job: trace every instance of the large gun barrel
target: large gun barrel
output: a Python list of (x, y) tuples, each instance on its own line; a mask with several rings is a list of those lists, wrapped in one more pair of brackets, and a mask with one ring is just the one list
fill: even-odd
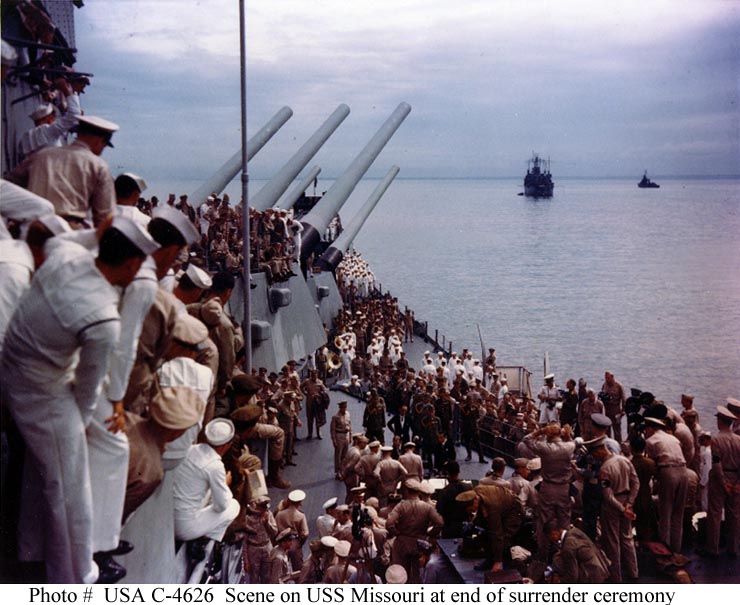
[(301, 257), (302, 261), (308, 258), (320, 240), (321, 235), (331, 220), (346, 201), (359, 181), (390, 139), (411, 110), (411, 106), (402, 101), (391, 115), (350, 165), (331, 187), (316, 206), (301, 221), (304, 227), (301, 250)]
[(258, 191), (249, 201), (249, 205), (259, 212), (272, 207), (286, 190), (290, 184), (349, 114), (351, 109), (345, 104), (340, 104), (335, 110), (319, 128), (288, 161), (273, 178)]
[(400, 170), (398, 166), (394, 165), (374, 190), (368, 199), (341, 234), (327, 249), (317, 261), (320, 267), (325, 270), (334, 271), (343, 258), (345, 253), (371, 213)]
[(287, 193), (284, 199), (274, 206), (287, 210), (291, 208), (305, 191), (316, 178), (321, 171), (321, 166), (315, 165), (303, 179), (291, 190)]
[[(242, 168), (242, 153), (240, 149), (193, 193), (189, 197), (190, 203), (197, 207), (203, 203), (212, 192), (221, 192), (233, 179)], [(284, 106), (247, 142), (248, 162), (262, 148), (293, 114), (291, 107)]]

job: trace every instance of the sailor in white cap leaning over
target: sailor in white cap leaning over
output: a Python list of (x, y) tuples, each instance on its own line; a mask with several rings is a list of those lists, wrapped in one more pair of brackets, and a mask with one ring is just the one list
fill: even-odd
[(5, 339), (0, 373), (5, 401), (26, 443), (27, 460), (19, 526), (20, 560), (46, 560), (48, 581), (54, 583), (96, 582), (98, 570), (92, 559), (92, 499), (85, 428), (91, 421), (106, 372), (110, 355), (120, 336), (119, 294), (115, 287), (124, 288), (133, 280), (147, 254), (157, 247), (148, 235), (131, 221), (121, 217), (102, 234), (97, 258), (79, 245), (52, 238), (47, 245), (47, 257), (11, 320)]
[[(119, 306), (121, 321), (121, 334), (110, 360), (107, 384), (100, 394), (94, 416), (87, 430), (94, 512), (94, 549), (95, 553), (115, 551), (119, 554), (126, 554), (132, 545), (119, 543), (120, 523), (124, 502), (129, 450), (124, 412), (124, 400), (135, 363), (144, 322), (155, 300), (159, 286), (158, 281), (168, 270), (183, 248), (197, 237), (196, 230), (181, 213), (174, 212), (179, 216), (168, 214), (151, 219), (146, 229), (155, 243), (134, 279), (124, 291)], [(132, 219), (119, 216), (114, 219), (114, 223), (135, 223)], [(74, 235), (82, 240), (96, 232), (78, 232)], [(166, 386), (193, 386), (192, 381), (187, 384), (172, 382)]]
[(97, 226), (114, 212), (115, 202), (114, 182), (106, 163), (100, 156), (107, 145), (112, 147), (110, 141), (112, 136), (119, 128), (117, 124), (96, 116), (78, 116), (77, 139), (71, 144), (64, 147), (47, 147), (36, 152), (12, 170), (7, 178), (52, 202), (57, 213), (67, 220), (75, 228), (89, 227), (88, 219), (91, 211), (93, 225)]
[(175, 526), (175, 535), (177, 539), (189, 541), (203, 537), (217, 541), (221, 541), (227, 528), (239, 513), (240, 507), (230, 491), (231, 475), (225, 469), (221, 457), (229, 448), (234, 437), (234, 425), (229, 419), (218, 418), (213, 420), (206, 426), (205, 433), (208, 442), (190, 446), (185, 458), (175, 471), (173, 487), (173, 502)]
[(29, 286), (33, 272), (40, 267), (45, 258), (44, 250), (46, 241), (51, 237), (70, 230), (69, 225), (60, 217), (56, 216), (50, 202), (20, 187), (4, 180), (0, 180), (0, 218), (12, 220), (21, 224), (21, 238), (13, 239), (7, 231), (4, 220), (0, 220), (0, 280), (3, 290), (3, 295), (0, 299), (0, 351), (7, 326), (22, 296)]

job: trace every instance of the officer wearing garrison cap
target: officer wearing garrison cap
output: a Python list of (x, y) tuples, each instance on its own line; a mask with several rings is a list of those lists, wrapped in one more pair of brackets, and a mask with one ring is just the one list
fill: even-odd
[[(48, 580), (57, 583), (94, 582), (98, 573), (92, 558), (92, 497), (84, 431), (94, 415), (99, 394), (108, 369), (108, 360), (120, 336), (119, 289), (128, 286), (146, 257), (156, 246), (149, 236), (131, 221), (122, 218), (102, 233), (97, 258), (79, 245), (53, 237), (47, 244), (47, 259), (36, 273), (26, 296), (15, 311), (5, 336), (0, 374), (4, 399), (34, 459), (36, 469), (44, 479), (24, 482), (21, 512), (30, 514), (29, 519), (22, 516), (19, 525), (22, 546), (27, 535), (34, 549), (32, 556), (43, 556), (40, 545), (45, 543)], [(45, 503), (48, 508), (42, 524), (33, 514), (32, 504)], [(31, 494), (34, 489), (44, 493)]]
[[(718, 432), (713, 435), (711, 444), (713, 465), (710, 472), (708, 492), (709, 508), (707, 516), (707, 552), (711, 555), (718, 555), (720, 528), (723, 510), (726, 524), (725, 532), (728, 554), (737, 556), (740, 539), (740, 435), (732, 432), (732, 423), (737, 420), (737, 416), (728, 407), (718, 406), (716, 415)], [(736, 409), (740, 408), (740, 402), (728, 399), (727, 403)]]
[(343, 461), (348, 452), (352, 433), (352, 426), (350, 414), (347, 410), (347, 401), (338, 401), (338, 411), (331, 418), (329, 431), (334, 449), (334, 471), (337, 479), (341, 479), (343, 475), (342, 470)]

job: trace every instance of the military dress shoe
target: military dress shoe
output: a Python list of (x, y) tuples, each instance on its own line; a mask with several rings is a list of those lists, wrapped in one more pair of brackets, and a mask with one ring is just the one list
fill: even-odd
[(98, 566), (99, 570), (99, 575), (96, 584), (114, 584), (126, 576), (126, 569), (118, 563), (109, 555), (101, 553), (94, 554), (94, 559)]
[(105, 555), (106, 554), (113, 556), (118, 556), (125, 555), (131, 552), (134, 548), (133, 544), (124, 540), (120, 540), (116, 548), (109, 551), (105, 551)]
[(204, 560), (206, 556), (206, 546), (209, 540), (210, 539), (203, 537), (187, 542), (186, 551), (188, 558), (193, 562), (199, 562)]

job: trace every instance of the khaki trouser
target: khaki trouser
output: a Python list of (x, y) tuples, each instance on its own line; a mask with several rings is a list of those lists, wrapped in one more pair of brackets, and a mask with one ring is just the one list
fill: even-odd
[[(638, 570), (636, 554), (632, 532), (632, 523), (620, 510), (602, 503), (601, 512), (601, 546), (607, 556), (611, 561), (610, 570), (610, 580), (614, 582), (622, 582), (622, 565), (624, 565), (624, 573), (627, 578), (633, 579), (638, 577)], [(623, 504), (628, 501), (628, 495), (616, 496), (618, 501)]]
[(737, 481), (737, 476), (726, 474), (725, 479), (736, 479), (731, 495), (726, 493), (724, 482), (712, 471), (709, 478), (708, 492), (709, 507), (707, 517), (707, 550), (712, 553), (717, 554), (719, 549), (719, 539), (722, 511), (724, 510), (726, 527), (725, 532), (728, 553), (737, 555), (740, 538), (740, 481)]
[(663, 542), (674, 552), (681, 552), (683, 529), (683, 518), (688, 489), (688, 480), (685, 466), (659, 467), (657, 472), (658, 484), (658, 539)]
[(268, 443), (269, 459), (273, 461), (282, 461), (285, 438), (284, 430), (279, 427), (269, 424), (257, 423), (246, 435), (246, 439), (267, 439)]

